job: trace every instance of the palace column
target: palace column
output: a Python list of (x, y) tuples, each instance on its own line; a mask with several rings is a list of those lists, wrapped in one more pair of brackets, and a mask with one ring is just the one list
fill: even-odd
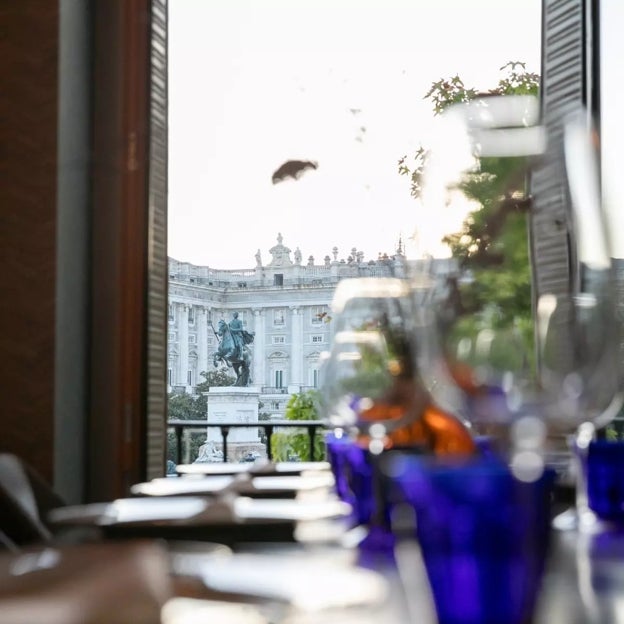
[(292, 315), (291, 322), (291, 376), (289, 381), (289, 385), (303, 385), (302, 360), (302, 324), (303, 316), (301, 307), (292, 306), (291, 311)]
[(253, 368), (252, 381), (253, 385), (261, 387), (266, 385), (266, 376), (265, 367), (266, 363), (265, 352), (265, 339), (264, 318), (263, 310), (258, 308), (253, 310), (254, 320), (254, 328), (255, 334), (252, 351), (253, 355)]
[(198, 356), (197, 363), (197, 375), (196, 384), (202, 383), (203, 379), (200, 374), (208, 370), (208, 355), (207, 332), (207, 311), (206, 307), (202, 306), (197, 309), (197, 352)]
[(177, 311), (178, 347), (179, 351), (178, 358), (178, 367), (176, 385), (188, 386), (189, 355), (188, 334), (188, 313), (189, 305), (182, 303), (178, 305)]

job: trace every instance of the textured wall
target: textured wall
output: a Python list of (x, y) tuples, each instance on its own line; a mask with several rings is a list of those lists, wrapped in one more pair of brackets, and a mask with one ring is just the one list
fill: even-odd
[(57, 107), (58, 21), (58, 3), (35, 0), (21, 0), (17, 2), (3, 2), (0, 11), (3, 34), (0, 44), (1, 72), (0, 113), (0, 143), (2, 150), (0, 216), (0, 290), (2, 301), (0, 305), (0, 403), (1, 425), (0, 449), (16, 453), (35, 466), (48, 480), (52, 480), (53, 452), (54, 352), (55, 324)]

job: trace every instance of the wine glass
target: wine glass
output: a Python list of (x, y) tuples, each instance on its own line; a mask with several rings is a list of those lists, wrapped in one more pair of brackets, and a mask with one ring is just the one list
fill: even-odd
[[(324, 418), (334, 432), (327, 449), (336, 467), (347, 465), (351, 472), (350, 478), (356, 491), (350, 502), (355, 504), (359, 522), (370, 525), (370, 539), (374, 544), (378, 538), (387, 546), (393, 544), (389, 515), (391, 506), (384, 480), (381, 454), (386, 451), (404, 449), (413, 454), (469, 455), (475, 452), (475, 445), (471, 435), (459, 420), (434, 403), (420, 371), (427, 366), (429, 355), (426, 341), (421, 333), (409, 282), (402, 278), (355, 278), (341, 281), (337, 286), (332, 304), (334, 333), (331, 349), (324, 360), (321, 372), (320, 392)], [(347, 489), (339, 469), (336, 473), (338, 487), (343, 491)]]
[[(570, 119), (561, 133), (548, 135), (539, 122), (539, 101), (531, 96), (492, 96), (449, 107), (441, 116), (423, 172), (418, 235), (424, 257), (414, 267), (413, 273), (421, 282), (424, 275), (432, 284), (426, 304), (434, 321), (430, 327), (438, 333), (443, 366), (438, 367), (439, 388), (455, 390), (465, 414), (476, 432), (486, 435), (523, 481), (538, 478), (556, 444), (557, 435), (574, 433), (580, 446), (586, 446), (594, 431), (614, 417), (622, 403), (617, 362), (618, 337), (612, 297), (612, 266), (597, 187), (595, 156), (586, 117)], [(537, 246), (536, 230), (540, 226), (556, 231), (555, 242), (548, 250)], [(435, 259), (436, 246), (444, 242), (452, 254), (448, 260)], [(559, 201), (564, 209), (547, 221), (548, 207)], [(586, 488), (578, 483), (579, 507)], [(426, 230), (433, 217), (437, 231)]]
[(413, 389), (413, 362), (411, 354), (411, 337), (407, 327), (411, 302), (407, 282), (399, 278), (354, 278), (341, 281), (336, 288), (332, 304), (332, 322), (335, 328), (330, 351), (323, 360), (320, 372), (320, 391), (322, 416), (333, 433), (328, 441), (328, 453), (333, 466), (339, 493), (354, 506), (357, 523), (361, 526), (367, 525), (369, 530), (361, 546), (372, 546), (374, 550), (386, 550), (392, 546), (387, 504), (382, 487), (378, 458), (386, 446), (388, 433), (415, 419), (420, 409), (419, 402), (423, 400)]
[[(452, 401), (457, 411), (470, 422), (475, 435), (506, 457), (522, 478), (538, 478), (543, 468), (545, 429), (539, 406), (538, 364), (535, 353), (532, 289), (530, 217), (534, 199), (529, 189), (529, 170), (545, 154), (546, 134), (539, 122), (539, 103), (533, 96), (488, 96), (448, 107), (437, 119), (422, 173), (414, 239), (421, 253), (410, 269), (418, 304), (428, 312), (427, 331), (437, 336), (440, 362), (432, 371), (428, 383), (440, 401)], [(421, 295), (422, 283), (427, 296)]]
[(379, 449), (387, 432), (399, 427), (414, 419), (419, 410), (416, 393), (410, 392), (413, 381), (412, 339), (407, 324), (411, 316), (408, 283), (400, 278), (354, 278), (341, 281), (337, 286), (332, 304), (334, 331), (331, 349), (322, 367), (320, 389), (326, 417), (330, 427), (343, 429), (370, 438), (367, 445), (374, 451)]
[(596, 516), (589, 510), (587, 492), (587, 452), (597, 430), (607, 425), (619, 412), (623, 403), (619, 350), (621, 326), (616, 314), (613, 261), (598, 179), (597, 137), (585, 111), (581, 110), (569, 117), (564, 124), (562, 142), (557, 146), (564, 165), (562, 175), (569, 199), (571, 276), (569, 288), (563, 292), (543, 292), (538, 300), (538, 339), (541, 367), (541, 380), (543, 391), (548, 397), (548, 423), (552, 430), (567, 436), (572, 453), (576, 483), (576, 507), (557, 516), (553, 525), (560, 529), (590, 529), (596, 525)]

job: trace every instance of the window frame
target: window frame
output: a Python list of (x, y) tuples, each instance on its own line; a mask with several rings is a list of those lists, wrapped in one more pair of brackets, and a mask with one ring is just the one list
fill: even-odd
[(278, 308), (273, 310), (273, 326), (281, 327), (286, 325), (285, 320), (286, 319), (285, 310), (282, 308)]
[(310, 308), (311, 320), (311, 325), (316, 327), (323, 324), (323, 318), (321, 315), (327, 313), (327, 306), (313, 306)]
[(90, 159), (92, 262), (91, 273), (90, 390), (85, 493), (86, 502), (110, 500), (128, 495), (130, 484), (165, 474), (166, 424), (168, 293), (167, 242), (167, 0), (137, 0), (133, 2), (106, 2), (93, 4), (91, 99), (93, 103), (92, 126), (92, 155)]

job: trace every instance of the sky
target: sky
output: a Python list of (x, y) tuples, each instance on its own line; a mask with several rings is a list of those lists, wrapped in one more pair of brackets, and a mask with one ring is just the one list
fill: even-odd
[[(305, 264), (311, 255), (317, 265), (337, 246), (339, 258), (347, 258), (353, 246), (371, 260), (381, 252), (393, 253), (400, 235), (408, 250), (415, 226), (415, 202), (410, 196), (408, 179), (397, 174), (398, 159), (427, 144), (433, 121), (432, 103), (423, 98), (433, 81), (459, 74), (467, 86), (485, 90), (495, 86), (501, 76), (500, 67), (509, 61), (525, 61), (528, 71), (540, 71), (541, 0), (173, 0), (169, 4), (169, 255), (175, 259), (222, 269), (253, 269), (258, 248), (266, 265), (279, 232), (292, 252), (299, 246)], [(298, 179), (272, 185), (271, 174), (288, 159), (313, 160), (319, 165)]]

